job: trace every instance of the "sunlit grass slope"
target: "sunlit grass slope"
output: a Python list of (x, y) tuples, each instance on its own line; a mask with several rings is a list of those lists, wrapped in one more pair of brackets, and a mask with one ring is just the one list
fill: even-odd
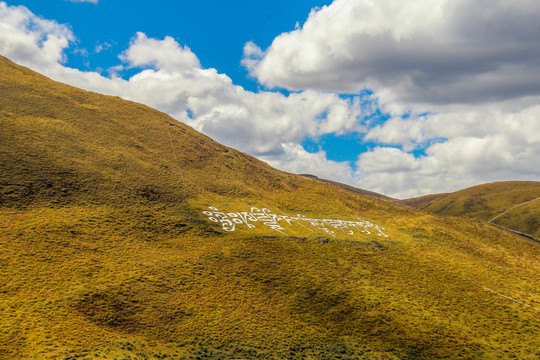
[[(405, 204), (427, 211), (438, 214), (471, 217), (488, 221), (494, 219), (493, 223), (540, 238), (540, 199), (536, 201), (530, 201), (540, 197), (540, 182), (522, 181), (513, 181), (509, 182), (499, 182), (480, 185), (448, 194), (439, 194), (404, 200)], [(507, 213), (499, 217), (497, 216), (509, 210)]]
[[(392, 202), (353, 193), (335, 186), (277, 171), (253, 158), (218, 143), (163, 114), (141, 105), (76, 89), (54, 82), (0, 57), (0, 343), (0, 359), (440, 359), (537, 359), (540, 354), (540, 285), (538, 280), (540, 251), (538, 244), (475, 220), (437, 217)], [(384, 228), (385, 238), (374, 233), (336, 232), (335, 237), (305, 223), (279, 232), (269, 227), (238, 225), (236, 232), (227, 232), (203, 213), (210, 205), (229, 212), (265, 207), (278, 214), (325, 219), (368, 220)]]

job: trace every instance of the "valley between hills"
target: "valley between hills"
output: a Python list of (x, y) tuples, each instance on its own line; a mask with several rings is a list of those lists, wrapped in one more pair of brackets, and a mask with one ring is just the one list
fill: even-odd
[[(0, 340), (0, 359), (321, 359), (538, 359), (540, 355), (540, 243), (492, 225), (488, 220), (518, 204), (538, 197), (539, 182), (493, 183), (456, 192), (402, 202), (315, 179), (279, 171), (250, 156), (220, 144), (163, 113), (140, 104), (66, 86), (0, 57)], [(530, 202), (498, 218), (496, 224), (538, 237), (538, 202)]]
[(509, 229), (536, 239), (540, 239), (540, 182), (522, 181), (514, 181), (512, 182), (501, 182), (479, 185), (449, 194), (436, 194), (402, 201), (406, 204), (419, 209), (437, 214), (459, 216), (481, 219), (490, 223)]

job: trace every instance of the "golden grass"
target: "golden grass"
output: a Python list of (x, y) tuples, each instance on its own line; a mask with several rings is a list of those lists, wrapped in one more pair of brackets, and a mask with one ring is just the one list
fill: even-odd
[[(449, 194), (438, 194), (402, 201), (407, 205), (437, 214), (471, 217), (488, 221), (517, 205), (540, 197), (540, 182), (526, 181), (508, 181), (479, 185)], [(540, 238), (540, 200), (514, 208), (506, 214), (494, 220), (495, 224), (531, 235), (536, 238)]]
[[(0, 58), (0, 272), (0, 359), (418, 359), (539, 358), (539, 331), (540, 285), (538, 281), (540, 251), (537, 244), (474, 220), (440, 217), (417, 211), (396, 203), (354, 193), (328, 184), (277, 171), (253, 158), (215, 142), (159, 112), (137, 104), (78, 90), (49, 80)], [(241, 225), (234, 233), (227, 233), (201, 213), (210, 205), (229, 212), (266, 207), (282, 215), (355, 220), (361, 217), (385, 228), (388, 239), (371, 234), (336, 234), (335, 239), (321, 230), (293, 226), (283, 235), (261, 225), (251, 230)], [(520, 302), (486, 291), (485, 287)]]
[[(2, 270), (9, 280), (0, 288), (2, 309), (0, 339), (9, 357), (46, 358), (95, 353), (110, 358), (119, 352), (127, 356), (162, 354), (188, 356), (206, 350), (215, 353), (212, 358), (249, 356), (253, 358), (287, 358), (291, 349), (312, 359), (335, 358), (343, 351), (349, 357), (377, 358), (377, 354), (392, 358), (413, 354), (427, 358), (479, 358), (487, 354), (510, 355), (532, 360), (536, 355), (539, 325), (537, 311), (488, 292), (479, 286), (486, 286), (540, 309), (540, 298), (535, 275), (539, 272), (537, 246), (479, 223), (453, 222), (419, 214), (393, 219), (390, 242), (378, 239), (385, 249), (374, 247), (368, 234), (353, 241), (336, 238), (323, 245), (311, 236), (304, 241), (288, 237), (258, 238), (246, 232), (210, 236), (198, 223), (173, 233), (149, 228), (146, 214), (153, 213), (158, 223), (175, 222), (175, 214), (148, 208), (122, 210), (106, 207), (71, 207), (56, 209), (4, 210), (0, 215), (2, 227)], [(131, 352), (121, 348), (123, 343), (137, 344)]]

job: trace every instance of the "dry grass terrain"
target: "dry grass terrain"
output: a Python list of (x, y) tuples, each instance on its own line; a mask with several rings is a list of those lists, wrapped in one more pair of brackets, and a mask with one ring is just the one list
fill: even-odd
[[(218, 143), (159, 112), (139, 104), (79, 90), (53, 81), (0, 57), (0, 355), (0, 359), (318, 359), (538, 359), (540, 355), (540, 245), (477, 220), (436, 216), (379, 198), (357, 194), (326, 183), (274, 170), (260, 161)], [(367, 220), (384, 228), (385, 237), (359, 232), (336, 232), (334, 238), (320, 229), (298, 226), (288, 227), (285, 235), (264, 226), (239, 225), (234, 233), (225, 230), (202, 213), (211, 205), (230, 213), (254, 207), (267, 208), (279, 214), (325, 219)]]
[(491, 221), (495, 224), (527, 234), (540, 240), (540, 182), (524, 181), (508, 181), (485, 184), (476, 186), (448, 194), (436, 194), (402, 201), (408, 205), (429, 212), (438, 214), (468, 217)]

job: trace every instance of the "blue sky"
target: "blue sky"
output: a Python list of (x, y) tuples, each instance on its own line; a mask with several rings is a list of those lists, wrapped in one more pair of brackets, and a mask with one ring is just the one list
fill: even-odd
[[(24, 5), (36, 14), (48, 19), (53, 19), (62, 24), (69, 24), (77, 38), (76, 46), (68, 51), (68, 60), (66, 65), (88, 70), (105, 69), (118, 63), (118, 54), (125, 49), (136, 32), (144, 32), (148, 37), (161, 38), (172, 36), (180, 43), (189, 47), (197, 56), (204, 68), (214, 68), (232, 78), (235, 83), (251, 90), (256, 90), (260, 85), (248, 77), (246, 69), (240, 64), (245, 43), (251, 40), (264, 47), (268, 47), (274, 38), (283, 32), (294, 30), (296, 24), (304, 22), (312, 8), (330, 4), (332, 0), (274, 0), (270, 1), (220, 0), (161, 0), (157, 2), (142, 0), (119, 1), (115, 0), (102, 0), (97, 3), (87, 2), (74, 2), (63, 0), (30, 0), (16, 1), (9, 0), (8, 5)], [(100, 53), (94, 52), (96, 46), (107, 44), (113, 45)], [(88, 60), (75, 51), (82, 48), (89, 52)]]
[(54, 0), (0, 0), (0, 53), (18, 63), (71, 85), (144, 103), (165, 112), (222, 143), (248, 153), (284, 171), (311, 174), (400, 198), (455, 190), (485, 182), (508, 180), (540, 180), (540, 54), (534, 50), (540, 47), (540, 3), (529, 0), (487, 0), (487, 5), (471, 0), (379, 0), (371, 3), (361, 0), (184, 1)]

